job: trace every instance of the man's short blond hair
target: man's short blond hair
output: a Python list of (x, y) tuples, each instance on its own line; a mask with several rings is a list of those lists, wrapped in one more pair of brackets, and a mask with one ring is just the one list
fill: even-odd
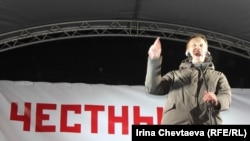
[(208, 45), (208, 43), (207, 39), (205, 35), (200, 33), (196, 33), (196, 34), (191, 35), (188, 40), (186, 44), (186, 50), (188, 46), (188, 44), (190, 41), (191, 40), (195, 38), (202, 38)]

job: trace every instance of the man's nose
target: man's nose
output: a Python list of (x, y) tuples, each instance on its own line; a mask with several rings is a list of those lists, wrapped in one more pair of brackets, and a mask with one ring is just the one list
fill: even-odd
[(201, 49), (201, 46), (197, 46), (199, 45), (195, 46), (195, 49)]

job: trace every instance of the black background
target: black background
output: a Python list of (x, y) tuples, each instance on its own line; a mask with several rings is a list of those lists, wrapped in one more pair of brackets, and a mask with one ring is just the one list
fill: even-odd
[[(147, 52), (150, 45), (154, 42), (155, 38), (119, 37), (94, 37), (90, 38), (83, 38), (62, 40), (37, 44), (5, 51), (0, 53), (0, 62), (1, 66), (0, 75), (0, 80), (17, 80), (56, 82), (85, 83), (96, 84), (127, 85), (144, 85), (147, 61)], [(216, 69), (223, 72), (227, 77), (232, 88), (250, 88), (249, 78), (250, 68), (249, 69), (250, 59), (243, 58), (230, 53), (224, 52), (211, 48), (209, 49), (213, 57), (213, 61)], [(185, 58), (185, 43), (166, 40), (162, 40), (162, 53), (163, 57), (162, 74), (174, 69), (178, 69), (181, 60)]]

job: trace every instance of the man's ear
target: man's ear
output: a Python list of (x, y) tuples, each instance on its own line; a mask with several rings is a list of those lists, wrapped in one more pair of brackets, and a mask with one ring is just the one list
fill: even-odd
[(207, 56), (211, 56), (211, 54), (208, 50), (206, 53)]
[(185, 55), (188, 57), (192, 56), (191, 55), (189, 51), (190, 50), (186, 50)]
[(205, 61), (212, 61), (212, 56), (210, 52), (208, 50), (206, 53)]

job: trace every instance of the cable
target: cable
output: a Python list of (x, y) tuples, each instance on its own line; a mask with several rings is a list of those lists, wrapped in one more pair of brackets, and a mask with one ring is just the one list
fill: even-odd
[[(213, 125), (213, 123), (212, 119), (214, 119), (214, 124), (217, 125), (217, 123), (215, 115), (214, 107), (212, 103), (213, 102), (206, 102), (207, 108), (208, 108), (209, 116), (210, 124)], [(208, 86), (207, 82), (205, 78), (205, 75), (202, 70), (202, 65), (200, 66), (201, 68), (200, 67), (202, 75), (206, 88), (207, 93), (208, 91)], [(205, 67), (207, 68), (209, 64)]]

